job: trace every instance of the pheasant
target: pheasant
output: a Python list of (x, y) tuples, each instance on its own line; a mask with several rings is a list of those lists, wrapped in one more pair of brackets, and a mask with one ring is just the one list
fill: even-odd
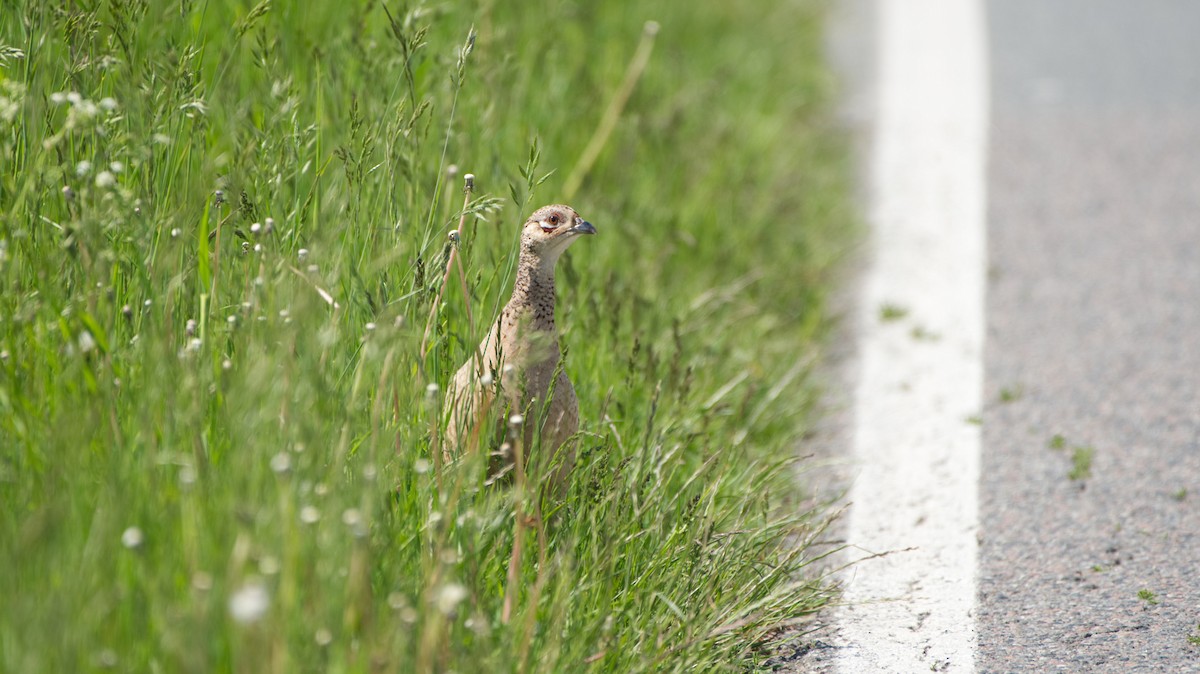
[[(563, 446), (578, 430), (579, 419), (578, 404), (574, 388), (560, 364), (561, 355), (555, 325), (555, 267), (559, 256), (576, 240), (597, 230), (567, 205), (549, 205), (536, 210), (523, 225), (517, 274), (512, 296), (470, 359), (459, 369), (448, 387), (444, 415), (449, 421), (444, 440), (444, 456), (448, 461), (465, 449), (488, 445), (493, 437), (492, 430), (479, 427), (494, 406), (499, 405), (497, 412), (507, 411), (505, 422), (520, 415), (521, 447), (525, 465), (534, 449), (539, 452), (539, 462), (553, 458), (561, 450), (562, 457), (549, 481), (561, 491), (574, 462), (573, 448)], [(507, 465), (512, 466), (513, 457), (502, 457)]]

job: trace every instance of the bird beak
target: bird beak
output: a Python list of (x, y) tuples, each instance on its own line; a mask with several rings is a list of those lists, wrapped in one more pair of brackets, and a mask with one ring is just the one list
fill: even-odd
[(572, 227), (570, 231), (577, 234), (586, 234), (593, 235), (597, 233), (595, 227), (589, 222), (581, 219), (577, 221), (576, 225)]

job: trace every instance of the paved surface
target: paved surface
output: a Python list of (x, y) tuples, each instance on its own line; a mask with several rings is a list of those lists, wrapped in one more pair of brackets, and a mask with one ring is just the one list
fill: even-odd
[[(983, 432), (977, 667), (980, 672), (1200, 672), (1200, 647), (1187, 643), (1200, 623), (1200, 4), (1191, 0), (1124, 2), (1109, 0), (994, 0), (989, 4), (992, 74), (992, 120), (988, 239), (991, 270), (985, 364), (986, 397)], [(1068, 476), (1078, 447), (1093, 449), (1090, 478), (1071, 480)], [(1138, 596), (1141, 589), (1153, 592), (1157, 605)], [(1050, 448), (1054, 435), (1063, 437), (1062, 449)]]
[[(984, 672), (1200, 672), (1200, 647), (1188, 641), (1200, 635), (1200, 3), (1193, 0), (993, 0), (986, 2), (991, 70), (987, 321), (979, 519), (976, 671)], [(842, 646), (837, 625), (825, 625), (780, 659), (796, 672), (836, 672)], [(856, 53), (854, 44), (874, 40), (874, 0), (842, 0), (835, 56)], [(852, 57), (841, 60), (851, 77), (850, 120), (856, 127), (873, 112), (870, 91), (875, 73)], [(833, 377), (855, 378), (860, 367), (857, 354), (848, 352)], [(851, 470), (835, 459), (829, 488), (844, 489)], [(829, 447), (848, 449), (848, 434), (832, 428), (824, 438)], [(1090, 452), (1091, 465), (1071, 479), (1074, 458)], [(952, 664), (943, 671), (971, 671), (970, 666)], [(844, 419), (845, 401), (833, 398)]]

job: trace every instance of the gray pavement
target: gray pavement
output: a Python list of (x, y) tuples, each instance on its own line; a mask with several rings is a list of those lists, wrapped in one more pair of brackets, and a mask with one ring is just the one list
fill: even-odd
[[(977, 669), (982, 672), (1200, 672), (1200, 648), (1188, 642), (1200, 626), (1200, 2), (1077, 0), (995, 0), (988, 5), (992, 76), (992, 126), (989, 175), (989, 291), (982, 477)], [(1092, 453), (1090, 476), (1072, 480), (1073, 455)]]
[[(985, 672), (1200, 672), (1200, 607), (1200, 0), (991, 0), (986, 3), (991, 71), (991, 127), (988, 176), (988, 285), (980, 508), (976, 671)], [(872, 112), (870, 59), (874, 0), (842, 0), (836, 4), (833, 58), (847, 79), (846, 120), (859, 139)], [(830, 414), (819, 439), (829, 494), (845, 489), (851, 474), (836, 457), (848, 451), (845, 386), (852, 386), (856, 367), (854, 350), (839, 349), (831, 379)], [(786, 670), (813, 673), (838, 672), (837, 625), (820, 625), (779, 660)]]

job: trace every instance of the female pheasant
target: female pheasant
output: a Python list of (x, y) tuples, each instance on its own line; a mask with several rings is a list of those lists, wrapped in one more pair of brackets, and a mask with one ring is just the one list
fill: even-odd
[(447, 461), (463, 450), (492, 446), (493, 430), (480, 428), (493, 408), (507, 421), (512, 414), (522, 416), (519, 440), (526, 465), (536, 451), (539, 463), (561, 458), (549, 479), (561, 489), (574, 461), (573, 448), (563, 446), (578, 431), (579, 415), (576, 394), (566, 373), (559, 366), (561, 355), (555, 325), (555, 263), (568, 246), (583, 235), (596, 234), (595, 228), (567, 205), (549, 205), (536, 210), (523, 225), (517, 274), (512, 296), (480, 344), (475, 354), (460, 368), (449, 385), (445, 402), (448, 422), (443, 451)]

